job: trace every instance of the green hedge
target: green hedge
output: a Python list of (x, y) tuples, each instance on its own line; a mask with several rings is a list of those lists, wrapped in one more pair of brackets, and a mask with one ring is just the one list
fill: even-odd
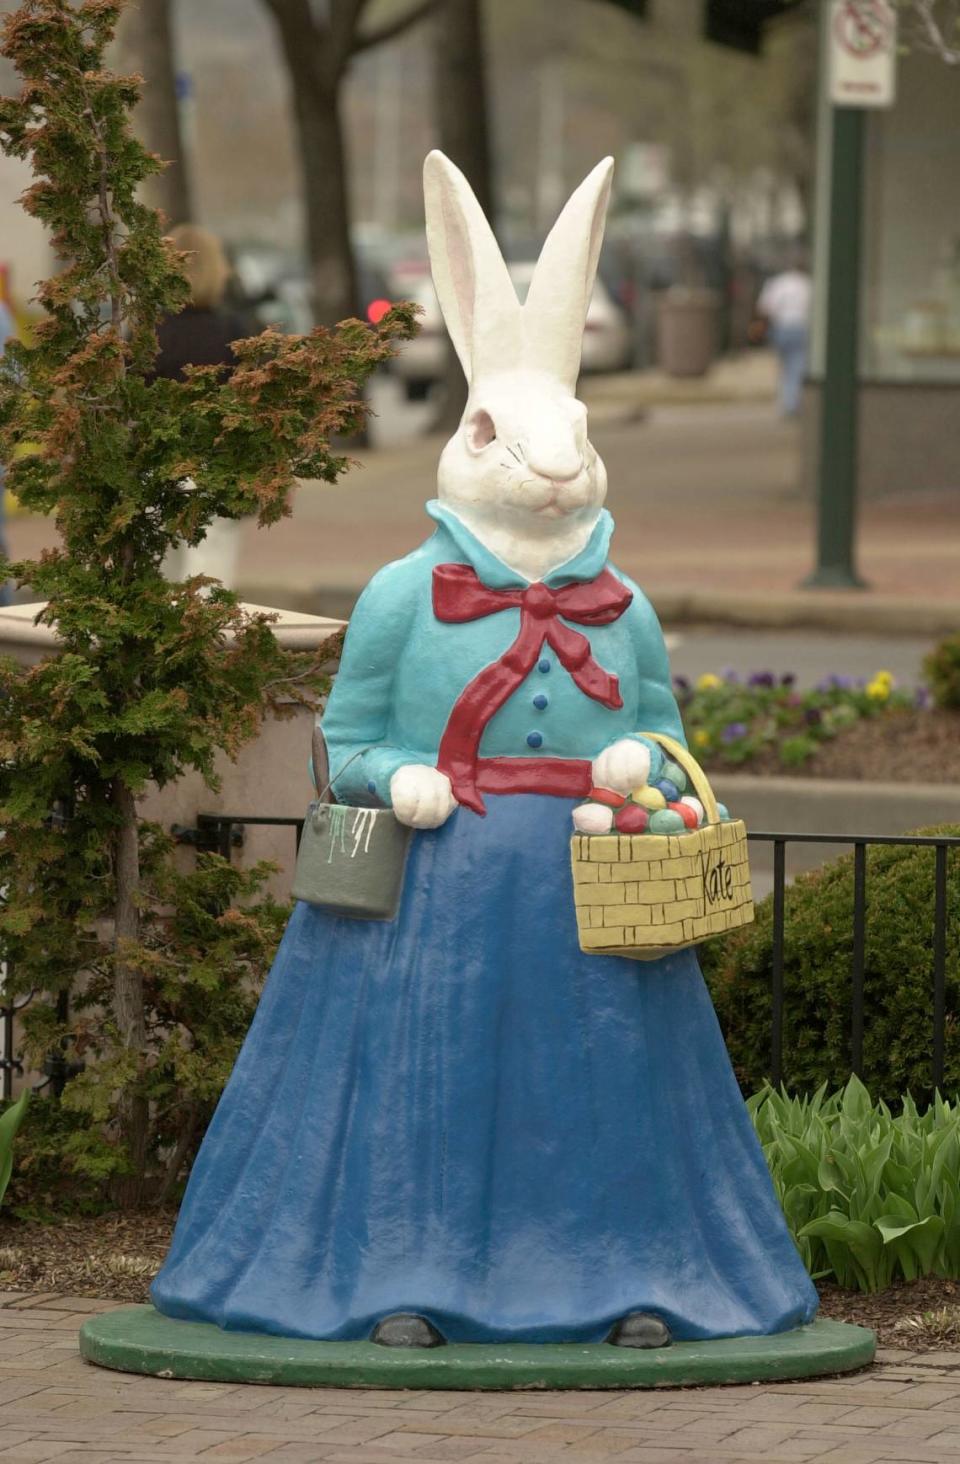
[[(926, 847), (878, 846), (868, 849), (863, 1080), (874, 1094), (894, 1103), (905, 1093), (929, 1094), (931, 1086), (933, 975), (934, 850)], [(853, 857), (849, 855), (801, 877), (787, 889), (785, 904), (783, 1081), (789, 1090), (811, 1092), (825, 1082), (831, 1089), (844, 1085), (850, 1072)], [(700, 947), (700, 958), (743, 1092), (755, 1092), (769, 1076), (771, 1023), (772, 899), (759, 903), (754, 925)], [(948, 912), (946, 990), (945, 1092), (960, 1092), (960, 1034), (956, 1025), (960, 1001), (960, 849), (948, 855)], [(943, 826), (918, 832), (960, 836), (960, 826)]]

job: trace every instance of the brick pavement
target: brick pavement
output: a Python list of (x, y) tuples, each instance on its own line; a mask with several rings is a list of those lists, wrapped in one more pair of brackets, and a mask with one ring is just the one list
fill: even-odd
[(90, 1367), (77, 1356), (76, 1331), (84, 1317), (114, 1304), (67, 1296), (0, 1293), (0, 1464), (175, 1464), (183, 1460), (267, 1461), (271, 1464), (389, 1464), (405, 1460), (468, 1461), (472, 1464), (596, 1464), (608, 1458), (620, 1464), (909, 1464), (960, 1464), (960, 1353), (880, 1352), (878, 1364), (865, 1373), (832, 1380), (657, 1392), (441, 1393), (241, 1386), (140, 1378)]

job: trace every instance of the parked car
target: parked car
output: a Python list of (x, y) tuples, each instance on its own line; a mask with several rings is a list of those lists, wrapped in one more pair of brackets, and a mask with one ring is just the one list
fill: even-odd
[[(614, 300), (604, 281), (598, 274), (588, 307), (585, 325), (581, 361), (581, 369), (585, 372), (610, 372), (626, 369), (631, 365), (632, 347), (630, 330), (623, 312)], [(508, 262), (509, 272), (520, 299), (524, 301), (532, 279), (535, 267), (533, 262)]]
[[(238, 298), (255, 316), (260, 327), (273, 326), (288, 332), (300, 334), (309, 332), (314, 320), (310, 296), (310, 280), (300, 256), (262, 246), (235, 250), (233, 260)], [(373, 324), (380, 320), (394, 301), (404, 297), (392, 292), (384, 269), (375, 261), (358, 252), (356, 263), (359, 314)]]
[(390, 272), (389, 284), (394, 300), (408, 300), (421, 307), (418, 335), (402, 346), (391, 363), (391, 371), (403, 384), (408, 400), (424, 400), (434, 385), (443, 379), (446, 369), (448, 338), (428, 267), (424, 264), (399, 265)]

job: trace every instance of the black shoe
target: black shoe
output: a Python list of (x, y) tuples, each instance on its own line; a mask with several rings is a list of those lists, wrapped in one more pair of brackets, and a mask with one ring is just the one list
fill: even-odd
[(431, 1348), (446, 1345), (446, 1340), (434, 1326), (425, 1318), (415, 1314), (405, 1313), (387, 1315), (377, 1323), (370, 1336), (370, 1341), (383, 1346), (415, 1348)]
[(643, 1312), (632, 1312), (620, 1319), (614, 1326), (606, 1339), (609, 1344), (625, 1347), (644, 1348), (657, 1348), (669, 1346), (672, 1340), (669, 1329), (664, 1321), (657, 1315)]

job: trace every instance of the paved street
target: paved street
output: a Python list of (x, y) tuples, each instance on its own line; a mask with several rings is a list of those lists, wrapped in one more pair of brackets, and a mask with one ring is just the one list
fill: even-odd
[(179, 1460), (268, 1460), (272, 1464), (390, 1464), (407, 1459), (471, 1461), (475, 1464), (586, 1464), (610, 1457), (622, 1464), (819, 1464), (960, 1464), (960, 1354), (886, 1351), (870, 1371), (833, 1380), (658, 1392), (504, 1393), (499, 1394), (315, 1390), (146, 1379), (97, 1369), (80, 1361), (74, 1339), (83, 1316), (108, 1305), (69, 1296), (0, 1294), (0, 1461), (4, 1464), (156, 1464)]

